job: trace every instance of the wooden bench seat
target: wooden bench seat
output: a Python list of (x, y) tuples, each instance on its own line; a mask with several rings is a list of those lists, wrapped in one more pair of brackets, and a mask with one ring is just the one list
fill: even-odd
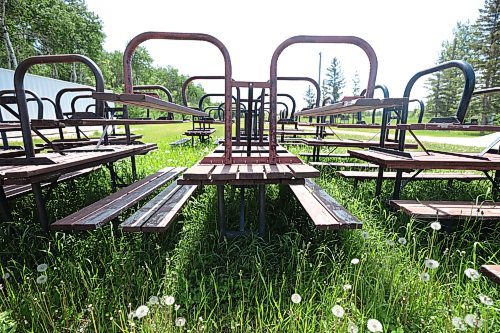
[(310, 158), (308, 157), (318, 156), (324, 158), (347, 158), (351, 157), (350, 154), (346, 153), (332, 154), (323, 154), (315, 155), (312, 153), (300, 153), (299, 156), (306, 157)]
[[(4, 185), (3, 188), (7, 199), (12, 199), (18, 197), (27, 193), (31, 192), (32, 188), (30, 184), (23, 185)], [(88, 168), (69, 173), (63, 175), (57, 179), (57, 183), (65, 182), (76, 178), (80, 176), (86, 175), (100, 168), (100, 166)], [(41, 183), (41, 187), (46, 187), (50, 185), (50, 182)]]
[(180, 185), (175, 181), (163, 191), (137, 211), (125, 221), (119, 225), (119, 228), (126, 232), (161, 232), (166, 231), (180, 211), (196, 189), (198, 185)]
[(209, 128), (211, 129), (201, 129), (189, 130), (185, 132), (184, 131), (184, 135), (189, 136), (209, 136), (215, 132), (217, 130), (213, 128)]
[(122, 213), (173, 179), (179, 174), (183, 172), (186, 168), (177, 168), (167, 167), (128, 186), (66, 217), (51, 224), (50, 228), (53, 230), (92, 230), (98, 228), (117, 217)]
[(391, 200), (390, 205), (394, 208), (402, 211), (407, 214), (423, 219), (430, 219), (451, 220), (475, 218), (483, 220), (500, 220), (500, 205), (492, 202), (481, 202), (479, 203), (463, 201), (428, 201), (406, 200)]
[(334, 168), (345, 168), (366, 169), (373, 169), (378, 168), (378, 166), (374, 164), (364, 163), (346, 163), (326, 162), (310, 162), (309, 164), (313, 166), (329, 167)]
[(497, 284), (500, 284), (500, 265), (482, 265), (480, 269), (481, 273), (487, 277), (492, 281)]
[[(488, 178), (482, 174), (466, 173), (441, 173), (428, 172), (424, 173), (420, 173), (412, 179), (415, 180), (455, 180), (464, 181), (483, 180)], [(337, 171), (336, 174), (345, 178), (358, 180), (362, 181), (367, 180), (373, 180), (378, 178), (378, 172), (376, 171), (371, 172), (371, 171), (366, 172), (364, 171)], [(395, 180), (396, 176), (396, 172), (383, 172), (383, 179)], [(409, 179), (416, 173), (402, 172), (402, 179)]]
[(304, 185), (290, 185), (291, 189), (314, 223), (317, 229), (324, 230), (355, 229), (362, 227), (362, 223), (335, 200), (310, 179), (307, 178)]

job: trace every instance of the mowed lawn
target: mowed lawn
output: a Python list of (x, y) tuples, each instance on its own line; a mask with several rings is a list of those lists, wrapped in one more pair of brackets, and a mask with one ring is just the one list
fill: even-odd
[[(387, 209), (384, 203), (374, 199), (374, 182), (363, 182), (354, 190), (352, 182), (337, 178), (332, 170), (323, 169), (319, 184), (364, 223), (363, 229), (337, 232), (315, 230), (307, 215), (286, 186), (270, 186), (267, 190), (267, 237), (263, 240), (255, 236), (218, 241), (216, 189), (208, 186), (196, 192), (172, 227), (163, 234), (117, 234), (111, 224), (93, 232), (44, 234), (36, 222), (33, 198), (30, 194), (12, 202), (13, 221), (0, 223), (0, 332), (366, 332), (382, 330), (386, 332), (500, 332), (500, 289), (484, 277), (473, 274), (484, 263), (498, 263), (500, 259), (500, 230), (497, 223), (484, 223), (475, 220), (448, 223), (415, 220)], [(169, 143), (179, 139), (191, 123), (133, 128), (135, 133), (144, 135), (143, 142), (158, 142), (159, 150), (137, 158), (139, 175), (143, 177), (167, 166), (191, 166), (216, 146), (212, 143), (171, 147)], [(109, 173), (103, 168), (91, 175), (58, 186), (48, 204), (49, 214), (54, 221), (111, 193)], [(402, 198), (465, 200), (482, 200), (492, 199), (488, 182), (455, 183), (422, 181), (407, 185)], [(239, 214), (239, 189), (228, 189), (225, 194), (230, 222), (237, 225)], [(246, 215), (250, 229), (256, 229), (257, 217), (256, 192), (246, 190)], [(122, 179), (130, 182), (129, 160), (116, 165)], [(392, 190), (392, 182), (385, 182), (382, 195), (387, 198)], [(214, 137), (223, 137), (222, 127), (218, 126)], [(294, 146), (290, 149), (296, 154), (307, 148)], [(122, 219), (140, 207), (133, 207)]]

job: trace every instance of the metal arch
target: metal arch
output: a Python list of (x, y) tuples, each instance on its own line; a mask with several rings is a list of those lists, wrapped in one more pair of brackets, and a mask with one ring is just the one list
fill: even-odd
[[(412, 76), (406, 85), (403, 96), (408, 98), (416, 81), (423, 76), (446, 69), (453, 68), (457, 68), (461, 70), (465, 79), (464, 87), (459, 105), (457, 111), (456, 116), (460, 123), (464, 121), (469, 103), (473, 93), (475, 85), (475, 74), (472, 66), (467, 62), (460, 60), (452, 60), (419, 72)], [(408, 103), (404, 103), (403, 106), (401, 118), (401, 124), (406, 124), (408, 115)], [(399, 150), (403, 152), (404, 148), (406, 130), (401, 130), (399, 140)]]
[[(203, 103), (206, 98), (213, 97), (224, 97), (225, 95), (226, 94), (216, 93), (210, 93), (202, 96), (199, 100), (198, 109), (201, 110), (203, 109)], [(232, 98), (232, 99), (236, 105), (237, 102), (236, 99), (233, 95)], [(223, 103), (219, 104), (221, 105), (225, 104)]]
[(75, 107), (76, 102), (80, 99), (93, 99), (92, 96), (93, 95), (76, 95), (78, 96), (74, 96), (71, 101), (71, 109), (73, 116), (76, 112), (76, 105)]
[(95, 89), (88, 87), (72, 87), (68, 88), (64, 88), (60, 90), (59, 91), (56, 95), (55, 101), (56, 109), (56, 117), (61, 120), (65, 118), (64, 117), (61, 104), (62, 96), (67, 93), (72, 92), (95, 92)]
[(189, 84), (194, 81), (197, 80), (222, 80), (226, 78), (223, 76), (192, 76), (185, 80), (182, 86), (181, 93), (184, 106), (188, 106), (187, 92)]
[[(231, 60), (227, 49), (221, 41), (211, 35), (199, 33), (154, 32), (144, 32), (134, 37), (128, 44), (124, 52), (123, 58), (124, 76), (124, 87), (125, 93), (132, 93), (132, 57), (135, 50), (142, 42), (153, 39), (180, 40), (187, 40), (204, 41), (212, 44), (218, 48), (222, 55), (224, 60), (224, 67), (225, 73), (224, 77), (225, 85), (225, 143), (224, 164), (232, 164), (232, 116), (231, 112), (232, 94), (231, 95), (232, 87), (231, 83), (232, 71)], [(128, 111), (125, 107), (124, 115), (128, 115)]]
[(372, 97), (377, 75), (378, 63), (376, 55), (371, 45), (361, 38), (352, 36), (296, 36), (288, 39), (281, 43), (274, 52), (271, 60), (270, 71), (270, 94), (271, 110), (269, 126), (269, 155), (271, 163), (276, 163), (276, 124), (277, 80), (277, 64), (279, 56), (288, 46), (299, 43), (337, 43), (352, 44), (358, 46), (364, 51), (368, 58), (370, 66), (366, 97)]
[(158, 90), (165, 93), (169, 102), (173, 102), (173, 98), (172, 94), (169, 89), (161, 85), (137, 85), (133, 86), (133, 88), (134, 91), (141, 91), (154, 90)]
[[(32, 98), (28, 98), (27, 97), (26, 102), (31, 101), (36, 101), (37, 103), (38, 109), (38, 113), (37, 115), (38, 119), (43, 119), (44, 108), (43, 105), (43, 99), (45, 98), (40, 98), (36, 92), (29, 90), (25, 90), (26, 94), (32, 96)], [(13, 97), (17, 99), (16, 91), (14, 90), (3, 90), (1, 91), (0, 92), (0, 96), (9, 95), (13, 95)], [(5, 109), (10, 113), (17, 118), (20, 119), (20, 117), (18, 113), (16, 116), (16, 114), (6, 108)], [(51, 99), (46, 98), (49, 100)]]
[(316, 99), (315, 106), (319, 108), (320, 104), (321, 89), (317, 81), (309, 77), (298, 77), (292, 76), (286, 77), (282, 76), (278, 76), (277, 79), (279, 82), (280, 80), (287, 81), (305, 81), (310, 83), (315, 87), (316, 91)]

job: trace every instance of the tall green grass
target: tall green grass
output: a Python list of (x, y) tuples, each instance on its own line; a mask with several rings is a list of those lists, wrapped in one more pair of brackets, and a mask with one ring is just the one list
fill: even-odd
[[(339, 332), (353, 331), (354, 324), (362, 332), (367, 332), (367, 321), (372, 318), (381, 321), (385, 332), (453, 332), (452, 318), (474, 314), (483, 321), (480, 328), (466, 327), (469, 332), (500, 332), (500, 290), (483, 276), (474, 282), (463, 273), (468, 268), (478, 269), (483, 262), (499, 262), (500, 239), (497, 225), (472, 220), (443, 225), (440, 231), (431, 229), (429, 221), (419, 221), (388, 210), (383, 203), (373, 198), (374, 182), (365, 182), (355, 191), (351, 182), (338, 178), (325, 169), (318, 183), (364, 223), (363, 230), (333, 232), (316, 230), (290, 190), (283, 186), (270, 186), (267, 191), (266, 215), (268, 231), (265, 241), (254, 236), (219, 241), (215, 189), (207, 186), (189, 202), (173, 227), (163, 234), (116, 234), (110, 225), (93, 232), (44, 234), (36, 223), (32, 197), (28, 195), (14, 202), (14, 220), (0, 224), (0, 284), (0, 331), (11, 332)], [(177, 140), (188, 125), (138, 127), (134, 132), (144, 134), (144, 141), (158, 142), (159, 150), (138, 159), (139, 174), (144, 176), (166, 166), (189, 166), (215, 147), (211, 143), (171, 148), (169, 142)], [(110, 193), (109, 177), (104, 169), (58, 187), (48, 208), (52, 218), (60, 218)], [(445, 182), (417, 182), (408, 186), (403, 193), (406, 198), (467, 200), (490, 197), (487, 183), (455, 184), (450, 189)], [(256, 193), (250, 189), (245, 192), (249, 228), (256, 229)], [(239, 197), (238, 190), (227, 192), (228, 216), (237, 224)], [(117, 163), (120, 175), (129, 179), (129, 161)], [(132, 317), (140, 305), (148, 305), (149, 312), (142, 318)], [(341, 305), (346, 312), (342, 318), (335, 317), (331, 310), (334, 305)], [(440, 266), (431, 270), (424, 265), (427, 258), (436, 260)], [(478, 295), (486, 295), (493, 300), (493, 305), (484, 305)], [(384, 184), (383, 192), (386, 197), (392, 190), (390, 182)], [(37, 273), (37, 264), (48, 264), (47, 271)], [(301, 303), (293, 303), (291, 297), (295, 292), (301, 296)], [(174, 296), (175, 302), (171, 305), (165, 304), (165, 296)], [(48, 277), (46, 282), (36, 283), (41, 275)], [(185, 326), (176, 325), (181, 317), (186, 319)], [(429, 273), (429, 281), (422, 281), (423, 273)], [(351, 263), (356, 257), (358, 264)]]

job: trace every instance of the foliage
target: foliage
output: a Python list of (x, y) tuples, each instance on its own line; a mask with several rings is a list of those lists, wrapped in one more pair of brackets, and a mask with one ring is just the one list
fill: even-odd
[(327, 69), (326, 75), (327, 79), (323, 80), (322, 90), (323, 98), (325, 99), (329, 97), (332, 102), (338, 102), (342, 93), (342, 90), (345, 86), (345, 81), (343, 72), (338, 58), (334, 57), (331, 61), (330, 65)]
[(306, 91), (304, 96), (304, 100), (306, 103), (307, 107), (311, 107), (315, 105), (317, 97), (311, 86), (312, 85), (309, 85)]

